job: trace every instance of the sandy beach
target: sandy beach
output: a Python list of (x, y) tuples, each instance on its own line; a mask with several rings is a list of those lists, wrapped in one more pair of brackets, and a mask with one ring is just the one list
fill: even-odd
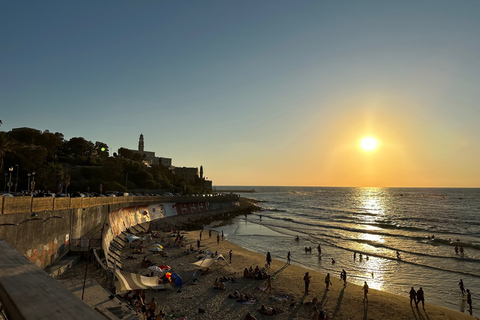
[[(124, 248), (122, 254), (124, 271), (147, 274), (149, 270), (141, 267), (141, 260), (145, 255), (157, 265), (167, 264), (182, 277), (184, 285), (171, 290), (155, 292), (147, 289), (146, 296), (147, 303), (154, 296), (158, 304), (157, 311), (162, 310), (169, 319), (244, 319), (248, 311), (258, 319), (268, 318), (283, 319), (311, 319), (313, 312), (313, 306), (305, 304), (315, 297), (319, 300), (318, 309), (326, 311), (331, 319), (475, 319), (475, 317), (449, 309), (429, 304), (427, 295), (425, 309), (410, 306), (408, 297), (370, 289), (368, 295), (368, 303), (363, 303), (363, 292), (360, 286), (349, 284), (345, 287), (338, 277), (331, 279), (333, 285), (326, 292), (324, 280), (325, 275), (296, 265), (287, 265), (285, 261), (273, 260), (269, 269), (265, 268), (266, 256), (261, 254), (248, 251), (226, 240), (220, 240), (218, 245), (215, 231), (209, 239), (208, 230), (203, 230), (200, 251), (219, 252), (229, 261), (229, 250), (233, 252), (231, 265), (219, 259), (211, 268), (212, 272), (205, 275), (194, 274), (198, 268), (193, 264), (203, 255), (197, 253), (185, 254), (185, 248), (165, 248), (166, 258), (150, 252), (136, 255), (137, 259), (125, 259), (132, 254), (132, 249)], [(271, 292), (264, 292), (260, 288), (266, 288), (266, 280), (247, 279), (243, 277), (244, 267), (262, 268), (273, 277)], [(196, 252), (200, 230), (180, 232), (185, 236), (186, 247), (194, 246)], [(225, 282), (226, 290), (213, 289), (215, 279), (222, 276), (235, 277), (235, 282)], [(236, 291), (252, 295), (252, 300), (246, 304), (228, 297)], [(165, 243), (174, 240), (170, 233), (160, 232), (160, 237), (145, 242), (146, 247), (155, 242), (161, 243), (161, 237), (165, 237)], [(257, 310), (262, 304), (276, 309), (278, 313), (272, 316), (260, 314)], [(310, 292), (305, 296), (303, 277), (307, 270), (311, 276)], [(120, 288), (117, 280), (116, 287)]]

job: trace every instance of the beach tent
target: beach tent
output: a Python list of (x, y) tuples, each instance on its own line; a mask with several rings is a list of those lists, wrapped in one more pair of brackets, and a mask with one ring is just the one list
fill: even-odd
[(149, 268), (148, 266), (148, 270), (154, 271), (156, 273), (162, 275), (167, 271), (165, 270), (163, 270), (159, 267), (155, 266), (150, 266)]
[(149, 249), (149, 251), (154, 252), (161, 252), (164, 250), (158, 247), (153, 247)]
[(183, 281), (181, 277), (177, 274), (176, 273), (172, 273), (170, 279), (171, 282), (175, 285), (181, 287), (183, 285)]
[[(217, 260), (221, 259), (227, 263), (227, 265), (235, 271), (227, 261), (222, 254), (218, 254), (216, 257), (212, 258), (211, 255), (206, 255), (205, 257), (194, 263), (193, 264), (201, 268), (208, 268), (212, 265), (217, 262)], [(194, 275), (196, 273), (195, 271)]]
[(131, 234), (130, 234), (125, 237), (128, 241), (130, 245), (133, 241), (140, 240), (144, 240), (147, 238), (143, 237), (139, 237), (135, 235)]
[(124, 291), (142, 289), (153, 289), (158, 290), (165, 289), (169, 289), (174, 290), (171, 284), (157, 284), (158, 278), (156, 277), (148, 277), (142, 276), (138, 274), (125, 272), (117, 269), (115, 272), (115, 274), (118, 279), (120, 283), (121, 289), (120, 291)]

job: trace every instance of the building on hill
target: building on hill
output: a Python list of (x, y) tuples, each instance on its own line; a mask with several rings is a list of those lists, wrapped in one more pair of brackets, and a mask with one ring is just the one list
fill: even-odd
[(144, 138), (143, 134), (140, 134), (140, 136), (138, 144), (138, 150), (127, 149), (135, 153), (141, 154), (144, 158), (144, 164), (149, 166), (154, 165), (161, 165), (167, 168), (170, 168), (172, 164), (172, 158), (156, 157), (155, 152), (151, 151), (145, 151), (144, 148)]

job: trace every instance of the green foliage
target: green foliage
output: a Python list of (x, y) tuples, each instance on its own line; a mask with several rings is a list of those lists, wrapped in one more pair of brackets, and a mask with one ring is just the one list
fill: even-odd
[(35, 171), (36, 189), (44, 189), (53, 192), (83, 192), (89, 190), (93, 192), (100, 192), (100, 185), (103, 184), (103, 191), (126, 191), (134, 189), (151, 190), (160, 190), (193, 193), (204, 193), (203, 181), (199, 179), (190, 185), (177, 177), (167, 168), (157, 165), (149, 167), (143, 163), (145, 156), (125, 148), (121, 148), (110, 157), (108, 144), (97, 141), (93, 143), (81, 137), (74, 137), (67, 141), (61, 133), (53, 133), (27, 128), (22, 128), (7, 132), (0, 132), (0, 178), (6, 172), (5, 168), (14, 167), (13, 175), (18, 177), (19, 190), (26, 190), (28, 186), (28, 175)]

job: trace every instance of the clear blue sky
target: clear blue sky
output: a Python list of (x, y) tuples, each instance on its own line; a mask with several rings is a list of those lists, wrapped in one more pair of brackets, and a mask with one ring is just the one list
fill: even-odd
[[(3, 132), (23, 126), (64, 133), (66, 139), (79, 136), (109, 144), (111, 153), (120, 147), (137, 148), (139, 133), (145, 135), (145, 148), (160, 156), (172, 158), (175, 166), (203, 166), (206, 176), (218, 185), (473, 186), (480, 186), (480, 98), (480, 1), (286, 1), (282, 0), (194, 1), (133, 0), (63, 1), (3, 1), (0, 11), (0, 115)], [(360, 150), (357, 143), (364, 135), (373, 135), (380, 145), (372, 154)]]

